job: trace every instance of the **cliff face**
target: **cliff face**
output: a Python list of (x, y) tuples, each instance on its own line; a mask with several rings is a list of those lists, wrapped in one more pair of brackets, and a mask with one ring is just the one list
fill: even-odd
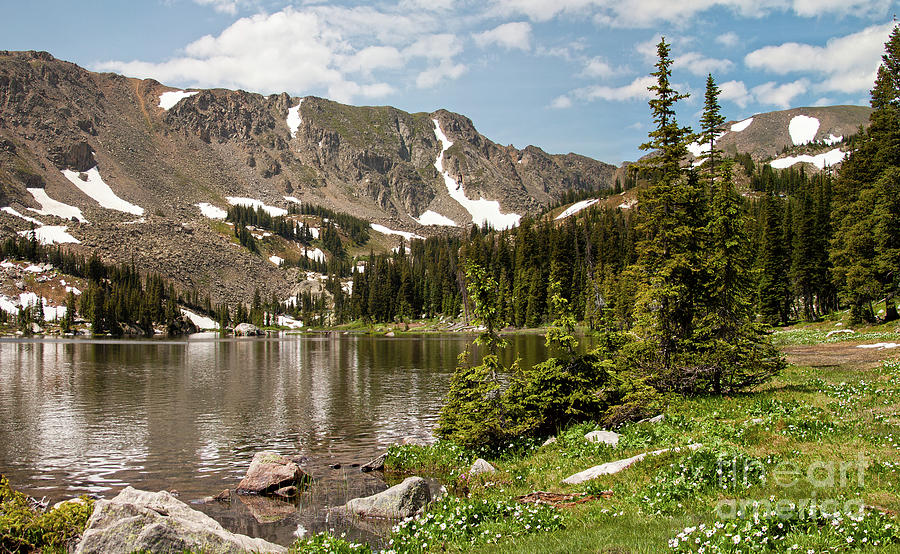
[[(234, 244), (222, 225), (203, 216), (196, 204), (205, 203), (227, 209), (230, 197), (250, 198), (283, 209), (294, 199), (318, 204), (396, 229), (428, 236), (448, 228), (421, 225), (414, 219), (430, 209), (462, 226), (472, 223), (473, 216), (451, 193), (434, 164), (445, 148), (436, 135), (435, 122), (452, 145), (442, 154), (442, 166), (469, 199), (498, 201), (502, 213), (532, 214), (566, 190), (611, 187), (616, 167), (576, 155), (550, 155), (533, 146), (520, 150), (490, 142), (466, 117), (446, 111), (410, 114), (390, 107), (352, 107), (315, 97), (293, 98), (286, 94), (266, 96), (241, 91), (205, 90), (174, 96), (163, 94), (177, 92), (157, 82), (91, 72), (41, 52), (0, 52), (0, 204), (48, 225), (64, 225), (79, 242), (71, 248), (97, 251), (110, 261), (134, 261), (142, 269), (156, 271), (186, 285), (214, 289), (214, 297), (234, 300), (247, 295), (261, 282), (261, 292), (286, 294), (296, 285), (294, 275)], [(45, 197), (80, 210), (84, 222), (61, 218), (39, 200)], [(32, 223), (8, 213), (0, 213), (0, 230), (5, 236), (28, 228)], [(91, 171), (95, 167), (108, 193), (98, 192)]]

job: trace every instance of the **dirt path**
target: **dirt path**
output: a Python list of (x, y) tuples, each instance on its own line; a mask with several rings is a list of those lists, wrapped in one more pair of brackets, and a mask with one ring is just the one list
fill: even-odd
[(838, 343), (806, 345), (794, 345), (782, 347), (789, 363), (796, 365), (814, 367), (835, 367), (840, 365), (857, 366), (870, 366), (885, 359), (900, 358), (900, 347), (888, 349), (864, 348), (859, 348), (859, 344), (873, 344), (875, 341), (860, 342), (848, 341)]

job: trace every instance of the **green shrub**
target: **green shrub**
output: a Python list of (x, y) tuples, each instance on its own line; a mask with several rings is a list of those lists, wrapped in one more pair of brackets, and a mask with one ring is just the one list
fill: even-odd
[(57, 508), (46, 511), (39, 510), (30, 505), (27, 496), (12, 489), (6, 477), (0, 476), (0, 549), (4, 552), (28, 552), (40, 549), (64, 549), (68, 543), (82, 534), (93, 509), (93, 501), (86, 497), (82, 497), (83, 503), (66, 503)]

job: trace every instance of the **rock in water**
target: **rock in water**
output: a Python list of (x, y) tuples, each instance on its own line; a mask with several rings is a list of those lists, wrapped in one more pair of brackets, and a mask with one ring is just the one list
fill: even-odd
[(473, 464), (468, 473), (469, 476), (472, 476), (484, 473), (493, 473), (497, 470), (488, 462), (482, 458), (478, 458)]
[(388, 455), (387, 451), (379, 456), (368, 462), (360, 467), (361, 472), (369, 472), (384, 469), (384, 464)]
[(298, 486), (309, 478), (299, 467), (296, 463), (274, 452), (266, 451), (256, 453), (245, 476), (236, 489), (237, 494), (267, 494), (287, 486)]
[(350, 513), (358, 516), (397, 519), (412, 517), (425, 507), (431, 500), (431, 495), (427, 482), (419, 477), (409, 477), (401, 483), (382, 492), (368, 497), (352, 499), (343, 508)]
[(619, 441), (620, 435), (614, 432), (606, 431), (593, 431), (585, 434), (585, 439), (591, 442), (606, 444), (612, 447), (616, 447)]
[(76, 549), (77, 554), (144, 551), (149, 552), (172, 552), (195, 551), (225, 553), (258, 552), (287, 552), (286, 548), (260, 539), (232, 533), (226, 530), (217, 522), (208, 516), (191, 508), (164, 491), (154, 493), (126, 487), (121, 493), (111, 500), (98, 500), (83, 536)]
[(264, 333), (259, 328), (254, 325), (247, 323), (242, 323), (234, 327), (234, 336), (262, 336)]

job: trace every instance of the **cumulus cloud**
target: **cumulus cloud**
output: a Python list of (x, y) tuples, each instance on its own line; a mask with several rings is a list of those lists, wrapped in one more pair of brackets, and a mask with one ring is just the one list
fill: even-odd
[(585, 77), (598, 78), (607, 78), (629, 72), (627, 68), (612, 66), (605, 58), (599, 57), (595, 57), (587, 61), (581, 75)]
[(605, 26), (651, 28), (664, 23), (685, 24), (704, 12), (714, 9), (726, 9), (742, 17), (760, 18), (771, 14), (788, 12), (803, 17), (815, 17), (826, 15), (868, 17), (887, 14), (892, 0), (795, 0), (788, 2), (781, 0), (556, 0), (494, 0), (493, 8), (496, 13), (523, 15), (535, 21), (546, 21), (557, 17), (577, 15), (589, 15), (597, 23)]
[(695, 75), (704, 76), (711, 73), (716, 74), (726, 73), (732, 69), (734, 65), (730, 60), (724, 59), (718, 59), (707, 57), (700, 53), (696, 52), (689, 52), (682, 55), (676, 56), (673, 61), (673, 69), (684, 69)]
[(796, 97), (807, 92), (809, 88), (808, 80), (802, 79), (797, 81), (780, 84), (773, 82), (768, 82), (750, 89), (754, 98), (758, 103), (772, 105), (785, 109), (790, 108), (792, 100)]
[(869, 27), (856, 33), (830, 39), (825, 46), (821, 46), (792, 42), (761, 48), (746, 55), (745, 62), (748, 67), (771, 72), (781, 75), (792, 73), (806, 73), (818, 75), (824, 80), (817, 87), (823, 90), (847, 93), (855, 93), (868, 90), (872, 87), (884, 45), (893, 27), (893, 23)]
[(580, 99), (588, 101), (602, 100), (611, 101), (620, 101), (645, 100), (651, 98), (649, 87), (656, 83), (655, 79), (651, 76), (637, 78), (630, 83), (626, 85), (618, 87), (613, 87), (602, 85), (598, 85), (577, 89), (571, 93)]
[(744, 82), (733, 80), (719, 84), (720, 93), (719, 98), (723, 101), (728, 101), (732, 102), (741, 108), (745, 108), (750, 102), (752, 98)]
[(550, 107), (556, 109), (566, 109), (572, 107), (573, 105), (572, 99), (565, 95), (563, 95), (556, 98), (551, 102)]
[(526, 51), (530, 51), (531, 47), (531, 33), (532, 29), (530, 24), (526, 22), (512, 22), (499, 25), (493, 29), (472, 35), (475, 43), (482, 48), (494, 45), (510, 50), (515, 49)]
[(238, 7), (236, 0), (194, 0), (195, 3), (202, 6), (211, 6), (215, 11), (232, 15), (236, 15)]
[[(321, 91), (338, 101), (349, 102), (358, 97), (377, 98), (391, 94), (396, 90), (381, 73), (409, 68), (417, 87), (434, 86), (446, 79), (456, 79), (466, 71), (466, 66), (454, 60), (462, 51), (461, 42), (455, 35), (437, 32), (441, 27), (437, 18), (424, 12), (395, 14), (365, 6), (352, 8), (329, 6), (313, 6), (306, 9), (287, 8), (278, 12), (241, 18), (217, 35), (207, 35), (185, 46), (182, 55), (160, 63), (140, 61), (109, 61), (98, 64), (95, 69), (117, 71), (134, 77), (151, 78), (181, 86), (240, 88), (268, 94), (286, 91), (299, 94)], [(223, 6), (229, 3), (222, 0), (201, 0)]]
[(737, 34), (733, 32), (727, 32), (716, 36), (715, 41), (723, 46), (727, 47), (731, 47), (736, 46), (739, 42), (739, 38)]

